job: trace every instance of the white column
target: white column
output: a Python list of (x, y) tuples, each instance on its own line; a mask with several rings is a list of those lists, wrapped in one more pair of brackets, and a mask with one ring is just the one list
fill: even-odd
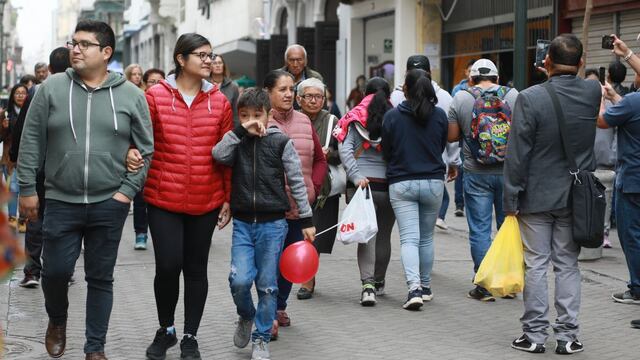
[(297, 16), (298, 4), (297, 6), (298, 0), (286, 0), (287, 18), (288, 42), (289, 45), (297, 43)]
[(395, 10), (394, 33), (394, 52), (395, 74), (395, 86), (401, 85), (403, 81), (406, 64), (406, 58), (417, 53), (416, 45), (417, 39), (416, 35), (418, 30), (416, 23), (416, 16), (417, 6), (415, 1), (396, 0)]

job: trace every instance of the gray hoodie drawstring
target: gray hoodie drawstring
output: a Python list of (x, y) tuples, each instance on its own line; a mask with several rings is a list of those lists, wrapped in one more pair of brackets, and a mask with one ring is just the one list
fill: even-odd
[(208, 111), (210, 115), (212, 113), (211, 106), (211, 100), (210, 95), (212, 94), (208, 93)]
[(112, 91), (112, 87), (109, 87), (109, 91), (111, 104), (113, 116), (113, 120), (114, 124), (115, 135), (118, 135), (118, 125), (117, 121), (116, 112), (114, 104), (114, 100)]
[(72, 93), (73, 85), (74, 81), (72, 79), (70, 83), (69, 94), (69, 114), (70, 114), (69, 118), (71, 129), (73, 134), (74, 140), (77, 144), (77, 140), (76, 133), (74, 128), (73, 117), (72, 98)]

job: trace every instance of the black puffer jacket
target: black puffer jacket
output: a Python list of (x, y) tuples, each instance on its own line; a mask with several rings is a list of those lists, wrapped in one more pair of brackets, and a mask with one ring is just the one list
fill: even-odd
[(281, 159), (286, 145), (289, 139), (284, 133), (276, 133), (266, 137), (256, 137), (244, 136), (237, 150), (236, 163), (233, 169), (231, 205), (234, 216), (247, 221), (270, 221), (275, 219), (282, 218), (282, 214), (290, 209), (288, 197), (285, 191), (285, 170)]

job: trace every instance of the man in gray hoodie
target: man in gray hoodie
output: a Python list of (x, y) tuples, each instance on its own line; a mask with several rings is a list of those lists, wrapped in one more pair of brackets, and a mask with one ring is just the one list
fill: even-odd
[[(80, 253), (81, 245), (84, 237), (85, 278), (88, 284), (86, 304), (86, 342), (84, 348), (86, 359), (95, 360), (105, 359), (104, 348), (113, 299), (113, 273), (123, 227), (132, 199), (142, 186), (153, 151), (153, 136), (148, 106), (142, 91), (126, 81), (121, 75), (107, 71), (107, 64), (115, 50), (115, 35), (107, 23), (94, 21), (79, 21), (71, 41), (67, 42), (71, 58), (72, 68), (63, 73), (50, 76), (33, 98), (24, 127), (18, 161), (18, 180), (21, 190), (20, 211), (31, 219), (36, 219), (39, 205), (35, 189), (37, 171), (44, 163), (46, 204), (43, 227), (42, 284), (49, 321), (44, 344), (49, 355), (56, 358), (63, 355), (66, 345), (66, 325), (68, 313), (68, 282)], [(131, 145), (139, 150), (144, 159), (144, 167), (136, 173), (127, 172), (124, 160)]]

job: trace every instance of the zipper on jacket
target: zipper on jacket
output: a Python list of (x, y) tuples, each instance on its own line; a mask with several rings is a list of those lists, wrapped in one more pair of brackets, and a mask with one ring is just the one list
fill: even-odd
[[(84, 176), (84, 203), (88, 205), (88, 187), (89, 165), (90, 141), (90, 119), (92, 96), (93, 92), (88, 92), (87, 102), (86, 119), (86, 125), (85, 148), (85, 153)], [(83, 84), (86, 91), (87, 89)], [(96, 88), (94, 91), (98, 89)]]
[(256, 144), (257, 140), (253, 139), (254, 144), (253, 145), (253, 198), (254, 218), (254, 223), (257, 223), (257, 219), (256, 198)]

